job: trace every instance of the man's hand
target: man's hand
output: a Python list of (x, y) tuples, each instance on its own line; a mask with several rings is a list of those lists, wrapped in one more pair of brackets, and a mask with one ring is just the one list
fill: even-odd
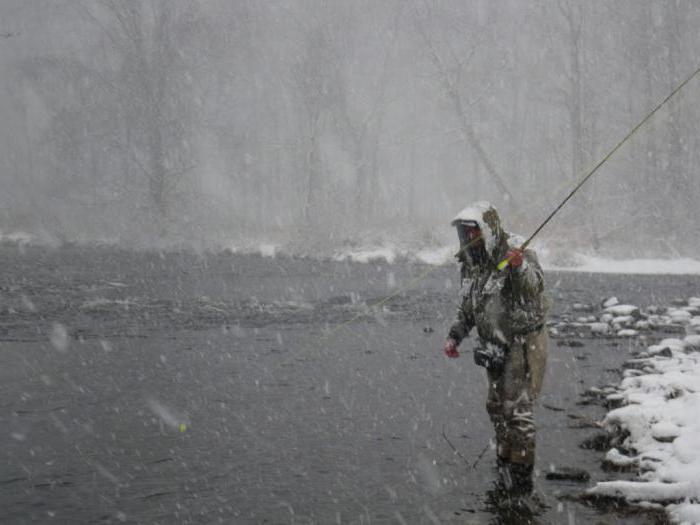
[(508, 260), (508, 264), (511, 268), (515, 269), (521, 266), (523, 262), (523, 251), (517, 248), (511, 248), (506, 254), (506, 259)]
[(448, 338), (444, 346), (444, 352), (447, 357), (454, 358), (458, 358), (460, 355), (457, 349), (458, 344), (454, 339)]

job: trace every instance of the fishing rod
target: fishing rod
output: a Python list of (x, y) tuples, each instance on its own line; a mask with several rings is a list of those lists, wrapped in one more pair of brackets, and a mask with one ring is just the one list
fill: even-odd
[[(550, 221), (558, 212), (573, 196), (592, 176), (605, 163), (649, 120), (653, 117), (655, 113), (680, 91), (700, 72), (700, 68), (698, 68), (682, 82), (664, 99), (648, 114), (593, 167), (582, 179), (566, 197), (550, 214), (520, 247), (521, 252), (525, 250), (533, 239)], [(506, 258), (497, 265), (498, 270), (502, 270), (509, 264), (510, 258)]]

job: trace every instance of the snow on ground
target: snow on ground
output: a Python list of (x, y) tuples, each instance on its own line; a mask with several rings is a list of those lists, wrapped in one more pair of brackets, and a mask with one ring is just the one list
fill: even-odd
[[(679, 275), (700, 274), (700, 260), (689, 258), (661, 259), (612, 259), (574, 252), (563, 252), (558, 254), (543, 243), (534, 242), (532, 247), (538, 254), (541, 264), (545, 270), (575, 272), (601, 273), (644, 274), (674, 274)], [(338, 261), (347, 260), (364, 263), (378, 261), (395, 262), (397, 258), (432, 265), (454, 264), (458, 246), (456, 242), (442, 245), (422, 246), (405, 242), (381, 243), (338, 248), (328, 247), (329, 252), (315, 254), (322, 258), (329, 257)], [(273, 257), (284, 254), (292, 255), (299, 254), (298, 248), (280, 241), (255, 239), (224, 243), (223, 248), (233, 253), (250, 254), (258, 254), (264, 257)], [(52, 247), (59, 247), (61, 242), (46, 233), (32, 234), (20, 231), (0, 231), (0, 243), (5, 242), (23, 245), (28, 244), (46, 245)], [(98, 242), (106, 245), (119, 244), (117, 240), (103, 239)], [(183, 248), (183, 243), (172, 242), (172, 248), (179, 249)], [(518, 242), (523, 242), (518, 236), (512, 236)], [(167, 249), (168, 244), (160, 247)]]
[(392, 246), (386, 246), (384, 247), (369, 247), (357, 249), (349, 249), (339, 250), (332, 258), (339, 261), (346, 260), (350, 260), (356, 262), (366, 263), (371, 261), (382, 260), (392, 264), (400, 254), (400, 250)]
[(542, 262), (545, 269), (560, 271), (600, 273), (647, 274), (677, 274), (681, 275), (694, 274), (700, 274), (700, 261), (688, 258), (666, 259), (638, 259), (616, 260), (579, 254), (574, 257), (575, 262), (574, 266), (558, 266), (545, 258)]
[(439, 247), (425, 248), (416, 250), (408, 248), (389, 245), (390, 246), (376, 246), (360, 248), (344, 249), (337, 251), (333, 257), (336, 260), (350, 260), (365, 263), (373, 261), (382, 260), (391, 263), (400, 258), (419, 262), (430, 265), (442, 265), (452, 263), (456, 261), (454, 256), (458, 248), (450, 245)]
[[(674, 274), (679, 275), (700, 274), (700, 260), (687, 258), (665, 259), (632, 259), (620, 260), (597, 257), (579, 253), (571, 254), (566, 264), (562, 264), (559, 259), (545, 248), (536, 246), (540, 261), (545, 270), (575, 272), (603, 273), (642, 274)], [(403, 258), (433, 265), (442, 265), (456, 262), (454, 256), (458, 247), (454, 245), (413, 249), (394, 246), (373, 246), (338, 250), (333, 258), (337, 260), (350, 260), (358, 262), (368, 262), (376, 260), (382, 260), (392, 263), (398, 258)]]
[(675, 311), (696, 312), (698, 298), (690, 298), (685, 310), (670, 306), (665, 313), (677, 323), (685, 324), (690, 334), (682, 337), (665, 339), (642, 352), (629, 362), (623, 380), (613, 393), (608, 395), (608, 400), (623, 404), (608, 413), (604, 420), (605, 427), (614, 434), (629, 433), (621, 446), (610, 450), (606, 457), (607, 462), (622, 468), (631, 466), (639, 473), (634, 481), (622, 480), (600, 482), (589, 490), (589, 494), (619, 498), (636, 503), (641, 502), (663, 504), (672, 520), (679, 523), (700, 523), (700, 407), (700, 336), (692, 333), (700, 321), (700, 315), (672, 317)]
[[(593, 305), (574, 303), (572, 307), (573, 311), (589, 314), (579, 316), (572, 320), (567, 318), (551, 320), (548, 324), (550, 334), (555, 335), (587, 328), (594, 337), (635, 337), (646, 338), (650, 330), (659, 330), (670, 333), (700, 334), (700, 298), (690, 297), (686, 305), (663, 308), (650, 307), (643, 310), (634, 305), (620, 304), (616, 297), (611, 297), (603, 302), (602, 314), (590, 315), (595, 309)], [(695, 348), (700, 351), (700, 335), (691, 335), (684, 341), (673, 339), (665, 339), (658, 345), (653, 345), (646, 351), (650, 354), (670, 351), (680, 345), (688, 349)]]

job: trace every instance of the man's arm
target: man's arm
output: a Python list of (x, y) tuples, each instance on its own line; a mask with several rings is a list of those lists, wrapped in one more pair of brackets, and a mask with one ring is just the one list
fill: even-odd
[(474, 325), (474, 320), (470, 301), (468, 296), (464, 296), (459, 310), (458, 308), (457, 318), (455, 322), (451, 327), (448, 333), (448, 337), (454, 340), (458, 345), (469, 333)]
[(459, 357), (458, 346), (469, 333), (475, 324), (471, 307), (471, 302), (469, 296), (465, 296), (459, 309), (458, 308), (457, 319), (448, 332), (448, 336), (444, 347), (444, 351), (447, 356), (455, 358)]
[(523, 252), (518, 251), (521, 255), (520, 260), (513, 258), (510, 265), (513, 284), (517, 294), (522, 298), (532, 300), (544, 291), (544, 275), (535, 252), (531, 250), (526, 250)]

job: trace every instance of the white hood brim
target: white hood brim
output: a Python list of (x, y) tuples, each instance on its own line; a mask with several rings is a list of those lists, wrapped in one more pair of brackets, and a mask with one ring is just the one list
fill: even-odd
[(485, 245), (485, 248), (488, 254), (492, 254), (496, 245), (496, 232), (494, 232), (489, 224), (484, 221), (484, 214), (490, 209), (494, 209), (492, 205), (486, 201), (480, 201), (474, 203), (460, 211), (451, 222), (451, 226), (455, 226), (463, 221), (472, 221), (476, 222), (481, 230)]

